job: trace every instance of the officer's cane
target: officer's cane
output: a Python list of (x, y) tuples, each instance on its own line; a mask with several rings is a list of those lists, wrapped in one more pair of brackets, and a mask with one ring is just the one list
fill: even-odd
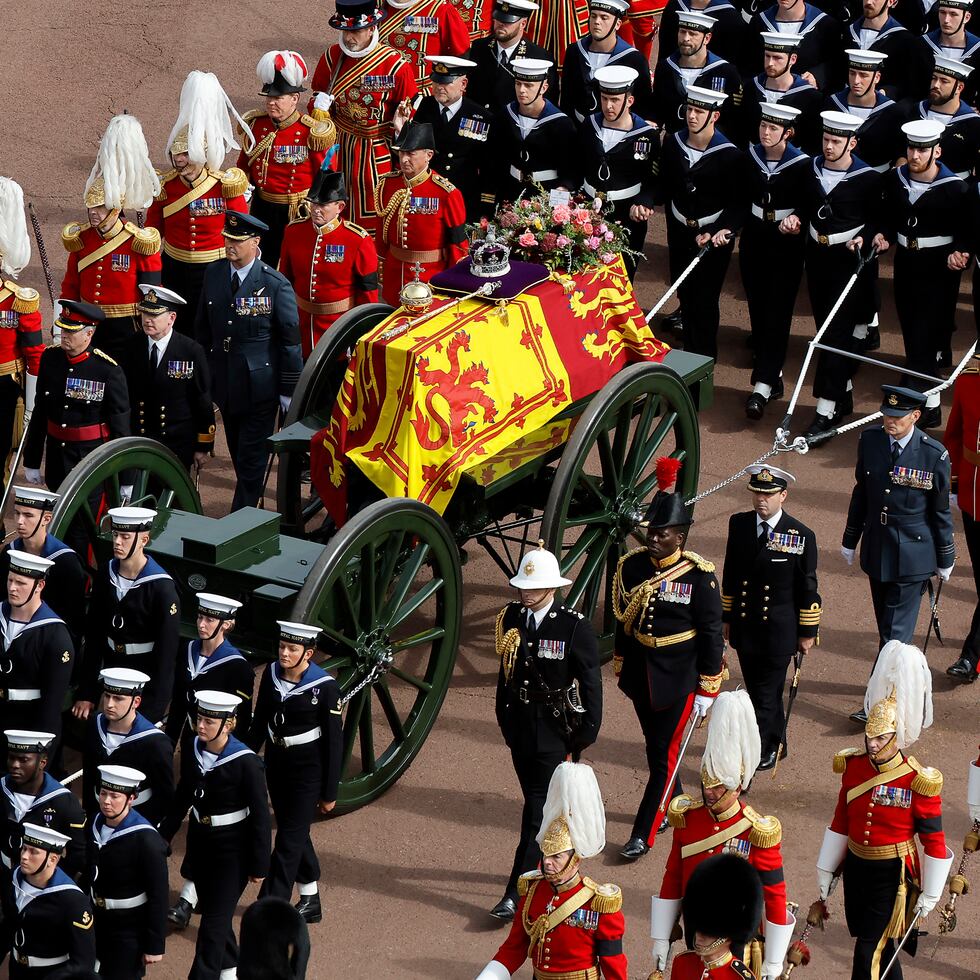
[(648, 324), (672, 295), (673, 296), (680, 286), (712, 247), (710, 242), (700, 248), (697, 254), (683, 271), (678, 278), (668, 289), (656, 304), (646, 315), (645, 319)]
[(798, 651), (794, 655), (795, 671), (789, 694), (783, 729), (781, 735), (780, 741), (777, 747), (776, 761), (773, 767), (771, 777), (775, 778), (779, 763), (784, 754), (789, 723), (796, 697), (798, 693), (804, 654)]
[(939, 615), (941, 594), (944, 584), (944, 580), (940, 577), (939, 585), (933, 596), (933, 588), (931, 578), (927, 580), (928, 590), (930, 597), (930, 607), (931, 611), (930, 618), (927, 628), (927, 633), (922, 650), (924, 656), (926, 652), (933, 631), (942, 645), (944, 645), (939, 624)]
[(689, 728), (681, 748), (674, 768), (665, 786), (664, 792), (657, 811), (658, 815), (662, 817), (665, 812), (670, 795), (685, 753), (691, 738), (701, 716), (696, 714), (692, 713)]

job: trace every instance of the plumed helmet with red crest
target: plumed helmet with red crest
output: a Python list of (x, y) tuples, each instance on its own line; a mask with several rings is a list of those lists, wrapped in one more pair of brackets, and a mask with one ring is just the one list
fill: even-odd
[(639, 526), (645, 528), (686, 527), (693, 523), (692, 509), (685, 503), (683, 494), (676, 492), (669, 492), (675, 483), (682, 464), (680, 460), (673, 457), (660, 457), (656, 464), (656, 475), (659, 488)]
[(309, 74), (305, 60), (296, 51), (278, 50), (265, 53), (257, 63), (256, 73), (263, 86), (260, 95), (271, 97), (276, 97), (287, 94), (300, 93), (306, 91), (304, 84)]

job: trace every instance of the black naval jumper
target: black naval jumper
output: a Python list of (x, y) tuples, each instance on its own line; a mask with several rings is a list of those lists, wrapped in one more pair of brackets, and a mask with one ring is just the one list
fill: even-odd
[[(846, 88), (831, 95), (824, 104), (823, 109), (843, 112), (860, 116), (864, 120), (854, 135), (858, 141), (856, 151), (861, 160), (878, 172), (883, 174), (890, 170), (896, 158), (904, 154), (905, 137), (901, 130), (902, 124), (907, 121), (905, 105), (896, 102), (879, 89), (874, 107), (853, 106), (848, 102), (850, 90)], [(816, 152), (822, 152), (822, 145)]]
[[(811, 74), (816, 82), (815, 93), (823, 90), (836, 70), (836, 65), (840, 51), (841, 25), (836, 19), (815, 5), (804, 3), (802, 20), (796, 22), (801, 24), (796, 34), (802, 38), (796, 49), (797, 59), (792, 69), (796, 75)], [(751, 71), (763, 62), (764, 44), (760, 35), (764, 32), (782, 33), (777, 19), (778, 5), (773, 5), (754, 16), (749, 25), (749, 31), (752, 41), (744, 47), (748, 57), (738, 63)]]
[(802, 277), (807, 229), (803, 226), (797, 235), (779, 232), (780, 223), (790, 215), (799, 213), (813, 193), (811, 185), (814, 180), (811, 158), (791, 144), (786, 144), (781, 158), (770, 168), (761, 143), (749, 148), (750, 172), (748, 188), (751, 201), (748, 215), (742, 230), (739, 253), (740, 272), (746, 295), (753, 341), (753, 366), (751, 384), (763, 383), (774, 387), (778, 385), (786, 356), (794, 309)]
[(87, 723), (84, 737), (82, 799), (83, 805), (91, 821), (98, 811), (99, 765), (109, 764), (129, 767), (144, 773), (146, 780), (140, 787), (133, 809), (156, 827), (170, 810), (174, 794), (174, 747), (167, 735), (138, 712), (129, 732), (117, 740), (116, 734), (109, 731), (108, 723), (103, 714), (92, 712)]
[[(651, 109), (651, 118), (670, 135), (686, 128), (685, 113), (687, 81), (678, 60), (678, 52), (674, 51), (658, 68), (652, 92)], [(723, 130), (730, 127), (734, 133), (738, 131), (742, 97), (742, 82), (735, 65), (708, 50), (706, 61), (692, 83), (700, 87), (726, 93), (728, 97), (720, 108), (719, 128)]]
[[(716, 19), (711, 34), (710, 49), (714, 54), (735, 64), (742, 58), (748, 37), (746, 20), (737, 7), (727, 0), (712, 0), (707, 6), (696, 11)], [(694, 8), (684, 0), (669, 0), (661, 15), (659, 31), (661, 42), (658, 48), (657, 69), (676, 48), (679, 25), (678, 14), (691, 12)]]
[[(941, 136), (940, 143), (942, 154), (942, 162), (952, 173), (966, 180), (973, 176), (980, 161), (980, 114), (971, 106), (961, 101), (956, 112), (947, 114), (943, 113), (938, 120), (946, 127)], [(908, 115), (908, 121), (934, 119), (941, 114), (935, 112), (931, 115), (928, 101), (923, 101), (918, 103)], [(905, 156), (904, 147), (901, 155)]]
[(559, 95), (559, 77), (553, 56), (544, 48), (523, 37), (508, 55), (506, 64), (500, 64), (497, 42), (492, 36), (475, 39), (467, 57), (476, 63), (476, 67), (468, 72), (467, 96), (496, 117), (501, 115), (509, 104), (513, 102), (515, 94), (514, 76), (509, 64), (515, 58), (550, 61), (552, 65), (547, 74), (548, 87), (545, 94), (554, 100)]
[(14, 871), (12, 884), (3, 891), (3, 918), (0, 924), (0, 964), (10, 954), (9, 977), (13, 980), (36, 980), (47, 977), (57, 980), (69, 965), (84, 970), (95, 971), (96, 951), (93, 912), (88, 898), (59, 865), (45, 887), (38, 892), (32, 893), (19, 868)]
[[(597, 642), (590, 622), (574, 611), (552, 602), (539, 626), (529, 627), (528, 611), (517, 600), (506, 605), (497, 616), (495, 635), (497, 652), (501, 657), (495, 704), (497, 722), (510, 752), (524, 800), (519, 841), (505, 892), (516, 897), (518, 876), (537, 867), (541, 854), (535, 838), (540, 827), (547, 788), (554, 770), (571, 753), (574, 758), (596, 740), (602, 722), (602, 691)], [(579, 723), (573, 731), (567, 731), (566, 720), (574, 716), (563, 708), (568, 688), (576, 683), (584, 713), (574, 718)]]
[[(581, 127), (587, 127), (589, 117), (600, 110), (600, 97), (590, 59), (592, 39), (589, 34), (569, 46), (566, 50), (562, 68), (560, 108)], [(606, 53), (602, 67), (614, 66), (632, 68), (637, 71), (638, 77), (634, 83), (632, 93), (635, 99), (633, 110), (638, 116), (646, 118), (652, 109), (650, 75), (649, 66), (641, 53), (618, 37), (612, 52)]]
[(722, 585), (723, 621), (729, 625), (729, 641), (737, 653), (745, 685), (753, 704), (760, 733), (763, 759), (779, 748), (785, 721), (782, 701), (787, 669), (801, 638), (817, 637), (822, 602), (817, 587), (817, 545), (814, 532), (783, 509), (774, 525), (770, 522), (761, 537), (755, 510), (730, 516)]
[[(842, 49), (857, 48), (883, 53), (888, 55), (881, 68), (881, 87), (888, 96), (898, 102), (906, 99), (919, 97), (923, 91), (927, 91), (932, 67), (932, 54), (921, 35), (911, 33), (890, 15), (870, 45), (861, 43), (861, 33), (864, 17), (860, 16), (847, 26), (843, 32)], [(842, 73), (846, 81), (847, 67), (846, 58), (842, 63)]]
[(146, 564), (120, 599), (119, 560), (113, 559), (96, 575), (89, 612), (85, 650), (79, 678), (78, 700), (97, 702), (99, 694), (99, 674), (102, 669), (123, 667), (144, 672), (152, 678), (143, 691), (141, 713), (153, 723), (162, 719), (169, 703), (173, 685), (180, 624), (179, 601), (173, 579), (148, 555)]
[(233, 915), (249, 877), (264, 878), (268, 875), (271, 844), (271, 827), (262, 762), (249, 748), (232, 735), (218, 757), (213, 762), (199, 738), (194, 739), (191, 752), (182, 753), (180, 778), (171, 810), (159, 828), (164, 839), (170, 843), (190, 810), (185, 857), (179, 870), (183, 878), (196, 883), (201, 922), (189, 980), (219, 980), (221, 970), (236, 966), (239, 951), (232, 926)]
[(319, 801), (332, 802), (337, 798), (343, 754), (343, 729), (338, 686), (335, 679), (315, 664), (308, 665), (300, 680), (293, 686), (284, 680), (278, 663), (273, 662), (266, 670), (261, 680), (252, 725), (246, 741), (256, 753), (265, 745), (266, 781), (277, 827), (269, 873), (262, 887), (262, 894), (289, 899), (295, 882), (307, 884), (320, 880), (321, 870), (310, 836), (310, 828)]
[(146, 976), (143, 955), (164, 955), (167, 929), (166, 918), (168, 908), (169, 884), (167, 860), (169, 847), (155, 828), (139, 812), (131, 811), (116, 828), (107, 827), (101, 812), (92, 822), (88, 843), (86, 884), (90, 890), (95, 911), (96, 950), (99, 962), (99, 977), (103, 980), (132, 980)]
[(793, 143), (809, 155), (821, 151), (821, 113), (823, 97), (819, 90), (811, 86), (798, 75), (794, 73), (792, 87), (783, 93), (766, 88), (767, 77), (763, 72), (753, 78), (746, 84), (742, 105), (740, 139), (740, 145), (752, 145), (758, 141), (762, 106), (774, 101), (779, 105), (797, 108), (801, 113), (792, 125), (794, 130)]

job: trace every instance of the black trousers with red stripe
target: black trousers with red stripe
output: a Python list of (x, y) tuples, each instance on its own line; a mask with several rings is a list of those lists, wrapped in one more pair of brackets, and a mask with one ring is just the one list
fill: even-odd
[[(666, 812), (657, 814), (667, 780), (676, 765), (685, 727), (692, 711), (694, 696), (693, 692), (662, 709), (656, 710), (651, 707), (648, 698), (633, 698), (632, 702), (644, 736), (649, 777), (636, 817), (631, 836), (641, 838), (651, 845)], [(671, 799), (682, 792), (681, 782), (678, 774), (670, 795)]]
[(969, 632), (964, 642), (961, 656), (969, 660), (977, 671), (980, 672), (980, 605), (980, 522), (967, 512), (963, 511), (964, 536), (966, 539), (971, 562), (977, 600)]

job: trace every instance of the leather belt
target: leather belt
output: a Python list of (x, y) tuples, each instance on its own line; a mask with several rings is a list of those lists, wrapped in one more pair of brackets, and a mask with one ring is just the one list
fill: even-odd
[(42, 693), (40, 689), (26, 689), (0, 688), (0, 701), (5, 700), (9, 702), (23, 702), (39, 700)]
[(296, 299), (299, 309), (311, 315), (330, 315), (344, 312), (352, 308), (352, 299), (348, 297), (344, 299), (333, 302), (323, 303), (314, 303), (297, 296)]
[(616, 189), (605, 191), (600, 191), (595, 188), (586, 180), (583, 184), (583, 189), (592, 197), (600, 197), (604, 200), (613, 202), (623, 200), (627, 200), (632, 198), (639, 194), (642, 188), (642, 184), (638, 183), (622, 189)]
[(565, 697), (566, 689), (545, 690), (547, 691), (533, 690), (522, 686), (516, 688), (518, 699), (521, 703), (528, 704), (547, 704), (556, 705), (562, 703)]
[(104, 314), (106, 318), (119, 318), (136, 316), (136, 303), (132, 304), (97, 304)]
[(115, 899), (105, 898), (93, 894), (93, 902), (97, 908), (109, 910), (121, 910), (137, 908), (142, 906), (148, 903), (148, 897), (146, 893), (141, 894), (127, 898)]
[(780, 222), (794, 213), (794, 209), (790, 208), (786, 209), (765, 209), (753, 203), (751, 206), (751, 212), (753, 216), (761, 220), (771, 223)]
[(226, 257), (226, 251), (224, 247), (195, 251), (181, 249), (164, 240), (163, 247), (163, 252), (174, 260), (189, 264), (206, 264)]
[(69, 961), (69, 955), (67, 954), (57, 957), (40, 957), (32, 956), (18, 952), (16, 948), (12, 948), (12, 955), (19, 965), (34, 968), (39, 968), (55, 966)]
[(78, 442), (108, 439), (110, 434), (108, 426), (103, 423), (77, 427), (60, 424), (47, 420), (47, 435), (54, 439), (66, 442)]
[(195, 819), (202, 825), (217, 828), (238, 824), (248, 818), (250, 811), (248, 807), (243, 808), (239, 810), (222, 814), (206, 815), (201, 815), (198, 811), (196, 807), (192, 807), (191, 811)]
[(522, 182), (537, 181), (554, 180), (558, 178), (558, 170), (552, 169), (529, 172), (522, 171), (511, 164), (509, 170), (510, 174), (514, 179)]
[(306, 190), (300, 192), (286, 193), (277, 193), (263, 190), (262, 188), (257, 188), (257, 194), (263, 201), (283, 205), (290, 205), (298, 203), (306, 199), (308, 191)]
[(418, 262), (424, 264), (436, 263), (442, 261), (444, 252), (440, 249), (423, 251), (407, 249), (392, 245), (388, 245), (388, 255), (397, 260), (406, 263), (413, 263)]
[(850, 852), (856, 856), (866, 860), (884, 860), (905, 857), (916, 853), (915, 841), (911, 840), (894, 844), (876, 846), (861, 844), (849, 839), (847, 845)]
[(718, 220), (724, 211), (719, 211), (711, 215), (695, 218), (685, 216), (672, 201), (671, 206), (671, 211), (676, 219), (691, 229), (699, 229), (708, 225)]
[(315, 741), (321, 737), (321, 729), (317, 727), (306, 732), (291, 736), (275, 736), (270, 726), (268, 732), (270, 740), (276, 747), (287, 748), (310, 743)]
[(864, 224), (853, 229), (847, 231), (826, 235), (817, 232), (811, 223), (809, 227), (809, 234), (812, 239), (820, 245), (825, 246), (834, 246), (845, 243), (851, 240), (863, 230)]
[(0, 377), (19, 374), (23, 373), (24, 367), (24, 361), (21, 359), (16, 359), (11, 361), (0, 363)]
[(897, 240), (900, 245), (911, 250), (917, 250), (943, 246), (953, 243), (953, 236), (945, 236), (909, 237), (901, 233), (897, 233)]
[(697, 634), (696, 628), (679, 633), (659, 637), (638, 632), (634, 632), (634, 638), (642, 645), (653, 648), (658, 648), (665, 647), (688, 641), (694, 638)]
[(107, 642), (110, 649), (117, 653), (124, 654), (128, 656), (139, 655), (152, 652), (154, 648), (154, 642), (134, 643), (116, 643), (111, 638), (107, 638)]

